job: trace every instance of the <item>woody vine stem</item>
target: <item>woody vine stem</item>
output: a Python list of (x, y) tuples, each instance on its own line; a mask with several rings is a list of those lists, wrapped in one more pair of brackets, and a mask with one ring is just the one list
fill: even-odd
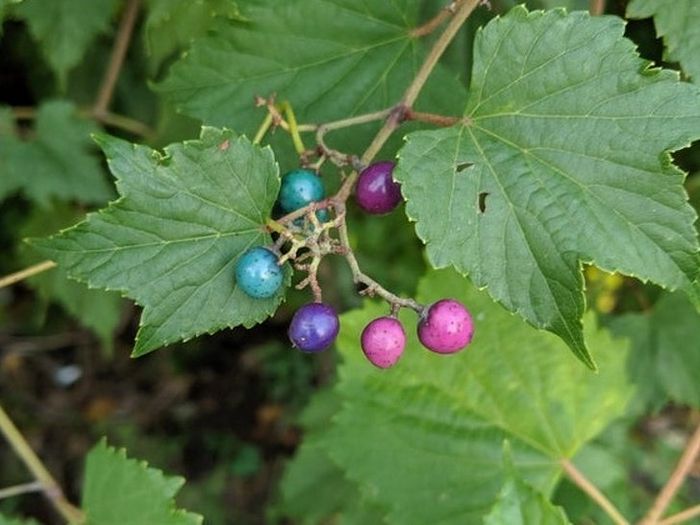
[[(484, 0), (454, 0), (439, 12), (435, 17), (411, 32), (411, 37), (418, 38), (430, 34), (448, 20), (446, 27), (434, 43), (421, 67), (399, 101), (393, 106), (380, 111), (321, 124), (298, 124), (291, 105), (287, 102), (276, 103), (274, 98), (258, 98), (257, 103), (267, 108), (267, 114), (253, 141), (259, 144), (270, 130), (279, 127), (290, 133), (293, 143), (304, 165), (317, 169), (327, 161), (349, 171), (336, 195), (311, 204), (276, 220), (270, 219), (264, 227), (278, 235), (274, 248), (280, 256), (281, 263), (291, 260), (299, 270), (307, 272), (307, 276), (297, 287), (310, 287), (315, 300), (321, 301), (321, 290), (316, 276), (321, 259), (327, 254), (339, 254), (347, 260), (356, 284), (364, 286), (362, 293), (381, 297), (391, 305), (392, 314), (405, 307), (421, 313), (424, 307), (413, 300), (396, 296), (362, 271), (350, 245), (346, 220), (346, 203), (357, 181), (359, 170), (371, 163), (394, 132), (404, 121), (417, 120), (439, 126), (450, 126), (461, 122), (468, 125), (468, 119), (413, 111), (413, 105), (435, 66), (449, 44), (472, 12)], [(36, 481), (0, 490), (0, 498), (38, 490), (43, 491), (63, 518), (70, 523), (80, 523), (84, 519), (81, 511), (67, 501), (60, 488), (7, 415), (0, 406), (0, 431), (34, 476)], [(108, 112), (108, 108), (138, 13), (140, 0), (130, 0), (125, 10), (109, 64), (94, 107), (84, 113), (105, 124), (119, 127), (138, 135), (148, 136), (151, 132), (144, 124)], [(693, 435), (676, 469), (642, 523), (669, 525), (686, 521), (700, 514), (700, 506), (691, 508), (665, 519), (661, 516), (685, 478), (700, 449), (700, 425)], [(341, 152), (328, 147), (324, 137), (331, 131), (375, 121), (383, 121), (383, 125), (361, 157)], [(561, 460), (563, 472), (584, 492), (618, 525), (629, 523), (608, 499), (569, 460)], [(45, 261), (0, 279), (0, 289), (55, 267), (53, 261)], [(316, 149), (306, 150), (301, 133), (315, 133)], [(34, 108), (15, 108), (16, 118), (34, 118)], [(321, 209), (331, 209), (335, 217), (323, 223), (315, 215)], [(602, 12), (603, 1), (591, 2), (593, 14)], [(305, 222), (298, 226), (299, 219)]]

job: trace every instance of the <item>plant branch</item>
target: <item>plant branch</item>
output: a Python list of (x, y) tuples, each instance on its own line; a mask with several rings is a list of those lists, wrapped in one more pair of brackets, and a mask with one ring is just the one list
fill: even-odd
[(640, 523), (643, 524), (656, 524), (659, 520), (679, 489), (683, 483), (692, 467), (694, 462), (700, 451), (700, 425), (698, 425), (686, 446), (676, 467), (667, 482), (658, 495), (652, 506)]
[(430, 34), (446, 20), (451, 16), (453, 16), (460, 4), (464, 3), (464, 0), (454, 0), (444, 7), (431, 19), (422, 25), (413, 29), (410, 33), (412, 37), (421, 37)]
[(126, 54), (129, 45), (140, 6), (140, 0), (129, 0), (123, 13), (108, 65), (102, 80), (93, 109), (93, 113), (97, 116), (101, 116), (106, 114), (113, 95), (114, 91)]
[(603, 14), (605, 10), (605, 4), (606, 4), (605, 0), (589, 0), (589, 13), (594, 16), (599, 16)]
[(57, 266), (55, 262), (47, 260), (6, 276), (0, 278), (0, 288), (6, 287), (35, 275), (51, 269)]
[(700, 516), (700, 505), (696, 505), (685, 510), (660, 521), (658, 525), (673, 525), (685, 522), (697, 516)]
[(15, 452), (42, 487), (44, 493), (63, 518), (69, 523), (81, 523), (85, 520), (81, 510), (71, 504), (65, 497), (60, 487), (35, 453), (6, 413), (0, 404), (0, 431), (5, 437)]
[[(147, 139), (152, 138), (156, 133), (146, 124), (126, 116), (110, 112), (106, 112), (100, 115), (95, 114), (89, 109), (79, 109), (78, 114), (83, 117), (87, 118), (91, 118), (98, 122), (107, 126), (115, 127)], [(35, 107), (19, 106), (14, 106), (12, 110), (14, 118), (18, 120), (34, 120), (37, 115), (37, 111)]]
[(563, 469), (571, 481), (574, 483), (594, 501), (611, 519), (617, 525), (629, 525), (629, 523), (620, 512), (595, 485), (588, 480), (568, 459), (562, 459), (560, 463)]
[[(450, 43), (474, 9), (480, 4), (480, 0), (465, 0), (459, 7), (443, 32), (435, 42), (429, 53), (412, 82), (406, 90), (397, 108), (410, 109), (413, 105), (435, 66)], [(400, 123), (403, 116), (403, 111), (395, 111), (388, 118), (362, 157), (363, 163), (368, 164), (377, 155), (388, 139)], [(353, 179), (351, 186), (355, 183)]]
[(26, 483), (8, 487), (0, 490), (0, 500), (28, 493), (43, 491), (44, 485), (36, 480), (32, 482)]

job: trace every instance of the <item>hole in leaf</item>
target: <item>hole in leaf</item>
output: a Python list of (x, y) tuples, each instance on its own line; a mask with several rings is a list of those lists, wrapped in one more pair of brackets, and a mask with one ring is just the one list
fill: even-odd
[(478, 204), (479, 212), (483, 214), (486, 210), (486, 199), (489, 194), (488, 192), (480, 192), (478, 196)]
[(463, 171), (472, 166), (473, 166), (473, 163), (468, 162), (465, 162), (457, 164), (456, 168), (456, 172), (459, 173)]

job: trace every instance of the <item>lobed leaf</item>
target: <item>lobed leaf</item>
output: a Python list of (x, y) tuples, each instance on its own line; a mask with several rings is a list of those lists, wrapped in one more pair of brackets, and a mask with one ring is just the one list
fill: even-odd
[(581, 260), (669, 288), (689, 287), (698, 275), (698, 242), (693, 223), (697, 217), (683, 188), (684, 175), (671, 162), (668, 152), (684, 147), (700, 135), (700, 89), (679, 80), (675, 72), (649, 68), (623, 36), (624, 22), (615, 17), (591, 17), (584, 12), (530, 12), (519, 6), (501, 18), (493, 19), (476, 37), (473, 73), (464, 124), (446, 129), (411, 133), (400, 153), (395, 176), (402, 184), (407, 216), (416, 222), (417, 235), (426, 243), (430, 262), (437, 268), (451, 265), (469, 276), (477, 286), (486, 287), (493, 298), (537, 327), (547, 329), (562, 337), (581, 361), (595, 367), (584, 342), (581, 323), (584, 306)]
[(431, 523), (475, 523), (488, 514), (498, 497), (504, 474), (501, 445), (506, 438), (510, 442), (517, 473), (537, 490), (548, 496), (561, 473), (560, 459), (573, 457), (579, 449), (623, 413), (632, 390), (625, 377), (626, 344), (596, 327), (592, 316), (587, 317), (585, 328), (586, 339), (602, 365), (599, 374), (592, 374), (563, 349), (564, 345), (556, 336), (535, 330), (495, 305), (486, 294), (464, 286), (462, 278), (453, 271), (430, 272), (420, 283), (418, 300), (427, 304), (444, 297), (453, 297), (467, 304), (476, 322), (475, 338), (469, 348), (450, 357), (427, 352), (417, 341), (413, 313), (401, 316), (409, 338), (403, 358), (394, 368), (379, 374), (361, 354), (358, 335), (370, 320), (386, 313), (380, 305), (367, 303), (364, 309), (344, 314), (338, 346), (344, 360), (339, 371), (340, 380), (335, 389), (342, 403), (332, 420), (314, 436), (314, 446), (320, 446), (337, 466), (378, 506), (389, 509), (387, 522), (405, 525)]
[(230, 131), (204, 128), (200, 139), (167, 146), (164, 154), (108, 136), (98, 137), (116, 181), (121, 198), (97, 213), (89, 214), (85, 221), (50, 238), (33, 240), (33, 244), (67, 271), (70, 276), (96, 287), (120, 291), (144, 307), (133, 354), (138, 356), (177, 341), (239, 325), (249, 327), (272, 314), (283, 298), (283, 291), (273, 298), (263, 300), (250, 298), (235, 285), (234, 268), (237, 258), (250, 247), (272, 242), (264, 227), (276, 199), (279, 187), (278, 169), (271, 150), (253, 146), (246, 137), (235, 138)]

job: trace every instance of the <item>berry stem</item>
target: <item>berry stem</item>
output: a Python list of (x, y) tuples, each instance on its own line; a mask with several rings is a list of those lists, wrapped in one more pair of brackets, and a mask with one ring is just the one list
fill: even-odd
[(273, 122), (273, 117), (272, 113), (268, 112), (262, 123), (258, 129), (255, 135), (253, 140), (253, 144), (260, 144), (262, 140), (270, 128)]
[(301, 155), (307, 150), (300, 135), (297, 120), (292, 107), (288, 101), (284, 101), (280, 106), (280, 110), (286, 115), (289, 133), (290, 133), (297, 154)]
[(35, 492), (39, 492), (44, 490), (44, 485), (37, 481), (21, 484), (20, 484), (0, 489), (0, 500), (12, 497), (23, 494)]

